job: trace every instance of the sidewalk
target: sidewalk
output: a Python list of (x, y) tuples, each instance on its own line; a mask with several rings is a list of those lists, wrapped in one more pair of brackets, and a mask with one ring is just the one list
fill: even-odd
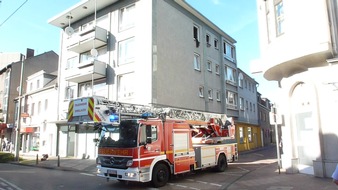
[(28, 154), (23, 154), (19, 156), (24, 159), (18, 163), (19, 162), (17, 162), (13, 164), (18, 164), (32, 166), (46, 168), (52, 169), (56, 169), (68, 171), (80, 171), (90, 173), (96, 173), (96, 160), (92, 159), (83, 159), (73, 158), (55, 157), (50, 157), (46, 160), (45, 161), (41, 161), (41, 157), (37, 157), (39, 158), (37, 159), (36, 155)]
[[(330, 178), (320, 178), (309, 175), (297, 173), (298, 174), (286, 174), (282, 168), (280, 174), (279, 173), (277, 167), (277, 161), (272, 163), (267, 164), (263, 164), (261, 168), (252, 171), (245, 174), (226, 188), (229, 190), (247, 190), (251, 189), (260, 190), (338, 190), (338, 186), (335, 185)], [(19, 164), (31, 166), (35, 167), (39, 167), (51, 169), (56, 169), (68, 171), (75, 171), (94, 174), (96, 173), (96, 161), (92, 159), (60, 158), (58, 161), (58, 157), (51, 157), (45, 161), (36, 160), (36, 156), (32, 155), (20, 155), (24, 160), (19, 162), (15, 162), (12, 164)], [(228, 173), (229, 177), (236, 174)]]

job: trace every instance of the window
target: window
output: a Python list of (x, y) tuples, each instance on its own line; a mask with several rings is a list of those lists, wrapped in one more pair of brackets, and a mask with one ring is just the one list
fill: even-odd
[(37, 83), (37, 89), (41, 88), (40, 87), (40, 80), (38, 78)]
[(250, 101), (250, 111), (252, 111), (252, 103)]
[(92, 83), (91, 81), (79, 84), (79, 97), (83, 97), (95, 95), (98, 96), (102, 96), (106, 97), (108, 94), (108, 87), (106, 84), (105, 79), (94, 80), (94, 86), (92, 89)]
[(217, 101), (221, 101), (221, 95), (219, 90), (217, 91), (216, 92), (216, 97)]
[(251, 142), (252, 142), (252, 131), (251, 127), (249, 127), (247, 128), (248, 136), (248, 141)]
[[(97, 57), (92, 56), (90, 51), (85, 52), (80, 54), (80, 63), (82, 63), (90, 61), (94, 61), (94, 59), (100, 60), (100, 61), (104, 62), (108, 62), (107, 46), (102, 46), (104, 47), (101, 47), (97, 49), (98, 53)], [(74, 64), (76, 64), (75, 62)]]
[(243, 127), (239, 127), (239, 133), (240, 143), (244, 143), (244, 138)]
[(83, 63), (89, 61), (93, 61), (94, 59), (95, 58), (91, 55), (90, 51), (86, 51), (88, 52), (81, 53), (80, 56), (80, 63)]
[(120, 8), (119, 17), (119, 31), (122, 31), (133, 27), (135, 23), (135, 5), (133, 4), (134, 5), (130, 5), (121, 9)]
[(41, 101), (39, 101), (38, 104), (38, 109), (37, 107), (38, 111), (38, 116), (41, 112)]
[(204, 97), (204, 88), (205, 87), (201, 86), (199, 88), (199, 97)]
[(256, 106), (257, 105), (253, 104), (253, 112), (256, 112)]
[(94, 26), (94, 21), (93, 21), (86, 23), (81, 26), (81, 31), (84, 31), (92, 29)]
[(211, 46), (210, 41), (210, 35), (208, 34), (206, 34), (206, 41), (207, 47), (210, 47)]
[(133, 90), (134, 82), (134, 74), (132, 73), (127, 73), (129, 74), (125, 74), (118, 76), (118, 99), (122, 99), (131, 98), (134, 94), (134, 88)]
[(244, 106), (246, 106), (246, 110), (248, 110), (248, 101), (246, 101), (246, 105)]
[(219, 50), (217, 49), (219, 49), (218, 40), (216, 39), (214, 39), (214, 45), (215, 49)]
[(220, 74), (219, 71), (220, 70), (219, 67), (221, 67), (217, 64), (215, 64), (215, 72), (218, 76)]
[(244, 98), (240, 97), (239, 102), (240, 110), (244, 110)]
[(212, 62), (211, 61), (207, 61), (207, 70), (210, 72), (212, 72)]
[(75, 66), (78, 62), (78, 57), (77, 56), (75, 57), (70, 58), (67, 60), (66, 69), (65, 67), (66, 70), (69, 69), (76, 67)]
[(30, 82), (30, 89), (28, 90), (32, 91), (33, 89), (33, 84), (34, 83)]
[(33, 116), (34, 115), (35, 103), (32, 103), (31, 106), (31, 116)]
[[(68, 100), (69, 100), (74, 98), (75, 86), (68, 86), (67, 88), (66, 86), (65, 93), (65, 99)], [(46, 104), (45, 107), (46, 109)]]
[(194, 69), (200, 71), (201, 70), (200, 59), (200, 55), (196, 53), (194, 55)]
[(146, 143), (147, 138), (150, 138), (151, 140), (151, 142), (153, 142), (157, 141), (158, 137), (158, 130), (157, 126), (153, 125), (141, 125), (140, 130), (141, 131), (140, 134), (140, 142), (144, 143), (145, 141)]
[(209, 100), (212, 100), (213, 98), (213, 91), (214, 90), (210, 89), (208, 91), (208, 96)]
[(48, 107), (48, 99), (45, 99), (44, 110), (47, 111)]
[(136, 51), (135, 46), (135, 42), (134, 38), (130, 38), (119, 42), (119, 48), (118, 59), (119, 65), (126, 64), (134, 61)]
[(235, 48), (231, 45), (226, 42), (223, 43), (224, 47), (224, 57), (231, 61), (234, 61), (235, 55)]
[(195, 25), (193, 27), (193, 36), (194, 40), (196, 43), (196, 47), (199, 47), (200, 42), (199, 41), (199, 27)]
[(226, 75), (226, 79), (224, 79), (228, 82), (232, 83), (234, 85), (236, 83), (235, 78), (236, 73), (235, 75), (235, 69), (234, 69), (230, 67), (225, 67), (226, 71), (225, 70)]
[(242, 88), (243, 88), (243, 74), (241, 73), (239, 73), (238, 80), (238, 86)]
[(237, 107), (237, 94), (233, 92), (229, 91), (227, 93), (227, 107), (231, 109), (236, 109)]
[(281, 2), (278, 2), (275, 6), (276, 25), (276, 29), (277, 35), (278, 36), (284, 33), (284, 25), (283, 27), (284, 19), (284, 14), (283, 5), (283, 1), (279, 1)]

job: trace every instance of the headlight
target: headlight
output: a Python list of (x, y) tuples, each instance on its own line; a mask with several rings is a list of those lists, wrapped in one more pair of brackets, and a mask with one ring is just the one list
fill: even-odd
[(131, 178), (133, 178), (137, 175), (134, 173), (125, 173), (125, 176)]
[(101, 160), (100, 157), (97, 157), (96, 160), (96, 164), (101, 164)]
[(133, 160), (128, 160), (126, 164), (127, 168), (128, 167), (132, 166), (133, 162)]

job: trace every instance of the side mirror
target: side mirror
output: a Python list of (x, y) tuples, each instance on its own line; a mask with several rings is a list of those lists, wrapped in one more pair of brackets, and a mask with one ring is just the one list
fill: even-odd
[(147, 137), (146, 142), (147, 144), (151, 144), (152, 142), (152, 141), (151, 137)]
[(98, 138), (94, 138), (93, 141), (95, 143), (99, 142), (99, 139)]

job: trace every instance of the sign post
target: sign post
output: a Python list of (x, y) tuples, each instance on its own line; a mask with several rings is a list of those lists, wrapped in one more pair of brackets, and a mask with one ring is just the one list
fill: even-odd
[(276, 146), (277, 153), (278, 167), (278, 169), (280, 175), (281, 163), (280, 153), (279, 144), (280, 142), (279, 141), (278, 124), (280, 122), (277, 115), (277, 108), (276, 104), (273, 104), (272, 108), (272, 112), (270, 112), (270, 124), (273, 125), (274, 125), (275, 129)]

